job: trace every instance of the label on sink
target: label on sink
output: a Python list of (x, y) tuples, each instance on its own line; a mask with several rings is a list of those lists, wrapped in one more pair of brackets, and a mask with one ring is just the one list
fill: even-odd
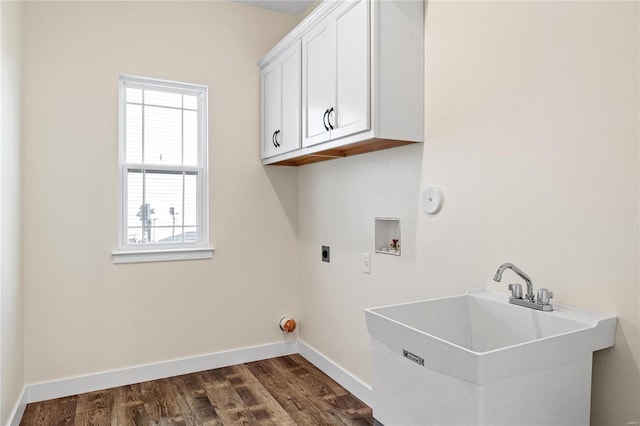
[(424, 366), (424, 359), (408, 351), (403, 349), (403, 356), (408, 359), (422, 366)]

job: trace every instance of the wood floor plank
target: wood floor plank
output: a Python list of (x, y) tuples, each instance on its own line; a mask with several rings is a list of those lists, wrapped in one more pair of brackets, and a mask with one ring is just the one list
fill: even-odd
[(136, 426), (144, 424), (146, 415), (142, 398), (142, 392), (140, 384), (134, 384), (136, 385), (124, 386), (111, 389), (113, 405), (111, 417), (111, 426)]
[(221, 370), (223, 371), (225, 379), (232, 385), (239, 385), (258, 382), (258, 380), (247, 368), (245, 364), (231, 366)]
[(215, 409), (211, 403), (205, 390), (199, 390), (192, 393), (187, 399), (187, 403), (195, 413), (198, 421), (198, 423), (212, 422), (216, 421), (221, 424), (222, 423)]
[(145, 412), (143, 403), (125, 403), (123, 404), (114, 404), (113, 411), (111, 417), (111, 426), (136, 426), (145, 424)]
[(40, 414), (42, 408), (42, 404), (28, 404), (22, 417), (21, 424), (26, 424), (33, 425), (37, 424), (38, 418)]
[(331, 418), (330, 413), (325, 413), (320, 409), (297, 388), (290, 383), (291, 376), (283, 376), (280, 370), (274, 366), (272, 360), (265, 360), (254, 363), (249, 363), (247, 366), (269, 392), (294, 420), (298, 425), (317, 425), (340, 424), (342, 423)]
[(315, 381), (319, 383), (322, 383), (329, 388), (332, 394), (339, 395), (345, 395), (350, 394), (347, 390), (325, 374), (322, 371), (298, 354), (294, 354), (287, 357), (294, 362), (299, 366), (303, 367), (306, 372), (312, 376), (313, 376)]
[(24, 426), (38, 425), (53, 426), (63, 425), (160, 426), (293, 425), (373, 425), (371, 409), (303, 358), (297, 354), (189, 374), (88, 393), (65, 398), (28, 404), (20, 424)]
[(109, 426), (111, 423), (111, 412), (110, 408), (101, 408), (92, 410), (76, 413), (74, 425), (83, 426)]
[(36, 425), (49, 425), (53, 426), (74, 425), (76, 404), (78, 399), (75, 395), (71, 397), (61, 398), (42, 402), (41, 409), (35, 422)]
[(287, 425), (295, 424), (295, 421), (267, 390), (262, 384), (257, 381), (249, 386), (235, 386), (236, 391), (244, 402), (249, 408), (251, 412), (260, 424)]
[(77, 395), (76, 415), (101, 409), (110, 409), (113, 402), (113, 395), (111, 389), (108, 389)]
[(167, 379), (161, 379), (142, 383), (142, 395), (146, 413), (153, 419), (167, 419), (165, 420), (175, 419), (180, 416), (180, 410), (176, 401), (172, 386)]
[(324, 402), (323, 407), (331, 406), (330, 411), (336, 413), (336, 416), (340, 418), (343, 423), (351, 425), (371, 425), (372, 417), (371, 409), (363, 404), (360, 400), (348, 392), (347, 394), (341, 395), (333, 395), (323, 397)]
[(206, 392), (207, 396), (223, 424), (258, 424), (255, 418), (243, 402), (240, 396), (230, 384), (224, 382), (222, 383), (206, 384), (204, 388)]
[(219, 418), (207, 396), (205, 391), (202, 389), (203, 383), (200, 378), (202, 374), (196, 373), (195, 374), (176, 377), (171, 379), (175, 394), (176, 401), (182, 413), (184, 421), (188, 425), (198, 425), (202, 424), (219, 425), (223, 425)]
[[(274, 362), (277, 368), (283, 368), (286, 360), (288, 367), (288, 375), (292, 381), (292, 385), (297, 386), (306, 395), (310, 397), (321, 397), (329, 395), (335, 395), (334, 388), (328, 385), (329, 381), (324, 374), (321, 379), (315, 371), (311, 371), (303, 366), (295, 362), (291, 363), (289, 357), (282, 357), (274, 360)], [(338, 393), (343, 394), (347, 392), (343, 388), (339, 387)]]

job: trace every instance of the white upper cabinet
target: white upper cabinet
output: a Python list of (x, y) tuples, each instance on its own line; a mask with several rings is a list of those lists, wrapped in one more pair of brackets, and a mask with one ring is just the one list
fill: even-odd
[(369, 3), (363, 0), (345, 2), (323, 21), (302, 37), (302, 122), (303, 136), (302, 145), (306, 147), (359, 132), (369, 129), (370, 106), (369, 101)]
[(281, 75), (280, 64), (276, 62), (261, 72), (262, 104), (262, 152), (262, 158), (266, 158), (275, 154), (277, 145), (275, 138), (281, 126), (281, 90)]
[[(423, 142), (424, 103), (424, 5), (422, 0), (325, 0), (302, 22), (260, 61), (262, 90), (262, 156), (264, 164), (299, 165), (404, 145)], [(299, 53), (298, 120), (297, 141), (287, 140), (287, 120), (295, 120), (296, 111), (285, 112), (285, 92), (295, 92), (292, 79), (284, 78), (283, 58), (296, 45)], [(270, 98), (277, 97), (279, 92), (282, 97), (280, 104)]]
[(293, 44), (274, 61), (261, 71), (261, 111), (262, 115), (261, 154), (262, 159), (292, 151), (300, 147), (300, 78), (301, 74), (300, 51), (300, 42)]
[(302, 118), (303, 122), (303, 145), (307, 146), (326, 141), (330, 138), (329, 128), (327, 122), (328, 111), (333, 101), (333, 95), (332, 91), (333, 83), (332, 75), (334, 68), (332, 54), (333, 50), (334, 32), (328, 20), (318, 25), (302, 38), (303, 52), (303, 67), (304, 77), (302, 81), (302, 90), (304, 94)]

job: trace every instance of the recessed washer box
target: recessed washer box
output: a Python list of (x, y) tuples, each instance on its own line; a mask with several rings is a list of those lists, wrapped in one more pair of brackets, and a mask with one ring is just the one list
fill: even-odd
[(375, 252), (377, 253), (388, 254), (397, 256), (401, 256), (400, 224), (400, 219), (391, 217), (375, 217)]

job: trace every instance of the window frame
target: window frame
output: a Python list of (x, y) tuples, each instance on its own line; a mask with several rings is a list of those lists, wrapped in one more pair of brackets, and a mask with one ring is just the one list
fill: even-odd
[[(128, 263), (212, 258), (214, 250), (209, 244), (208, 160), (208, 86), (164, 80), (123, 74), (119, 78), (119, 144), (118, 166), (119, 170), (119, 202), (118, 241), (117, 248), (112, 254), (114, 263)], [(154, 90), (164, 92), (197, 95), (198, 103), (198, 162), (197, 166), (146, 164), (142, 158), (142, 163), (128, 163), (126, 157), (126, 88)], [(132, 244), (128, 242), (128, 174), (133, 170), (140, 170), (160, 172), (196, 173), (196, 208), (197, 238), (195, 242), (138, 243)]]

